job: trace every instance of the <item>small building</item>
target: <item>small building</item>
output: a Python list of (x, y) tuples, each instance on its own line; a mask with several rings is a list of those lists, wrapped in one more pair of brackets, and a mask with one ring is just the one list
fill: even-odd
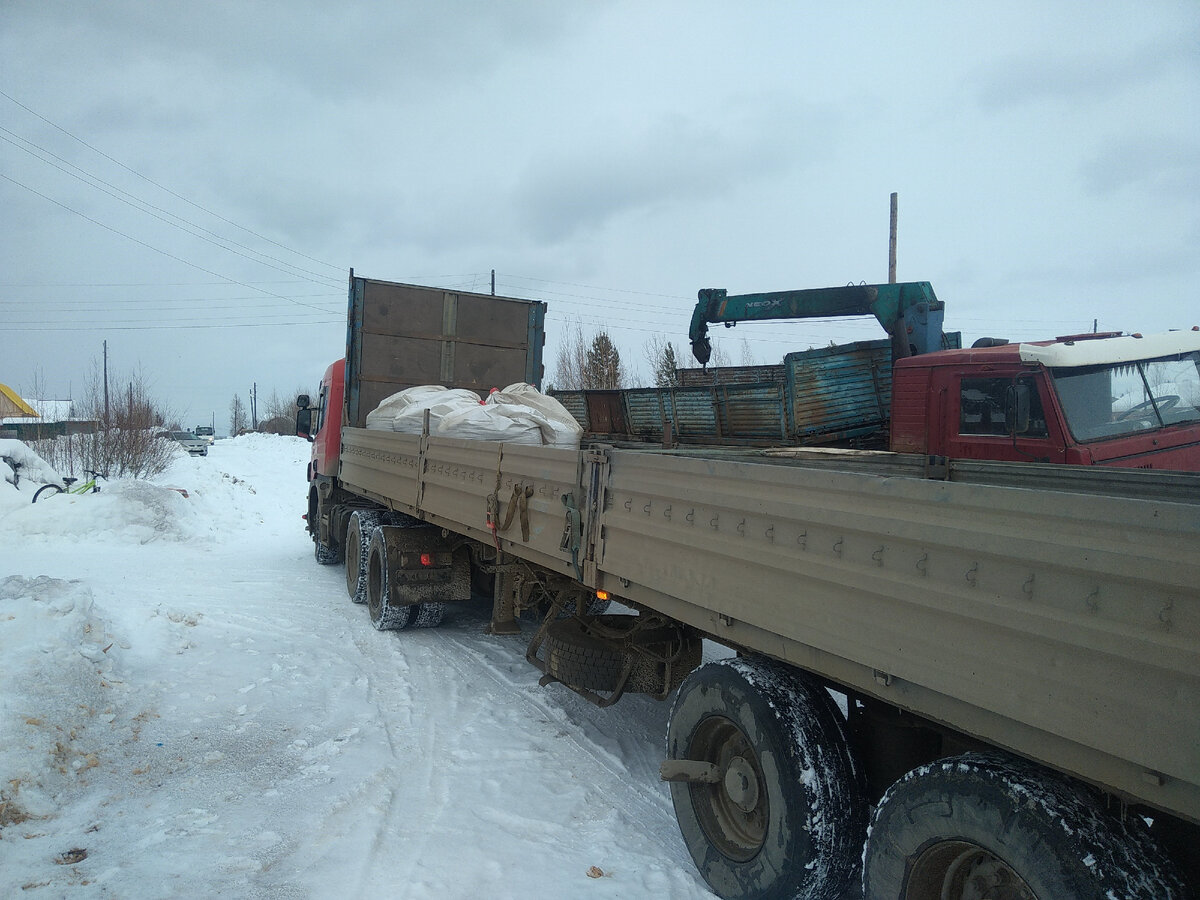
[(7, 385), (0, 383), (0, 423), (4, 422), (11, 418), (15, 420), (20, 419), (39, 418), (40, 414)]
[(22, 398), (6, 385), (0, 384), (0, 436), (25, 440), (37, 440), (72, 434), (94, 434), (99, 428), (98, 421), (76, 418), (73, 400), (43, 400)]

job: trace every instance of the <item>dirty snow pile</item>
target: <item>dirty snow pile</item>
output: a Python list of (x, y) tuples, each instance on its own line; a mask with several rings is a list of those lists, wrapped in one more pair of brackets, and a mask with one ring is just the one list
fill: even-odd
[(3, 437), (0, 441), (0, 481), (6, 482), (14, 487), (19, 486), (22, 478), (36, 486), (48, 483), (62, 485), (61, 477), (50, 465), (27, 446), (23, 441)]
[(542, 689), (522, 654), (529, 636), (493, 637), (482, 633), (490, 612), (484, 603), (453, 606), (440, 629), (377, 634), (361, 608), (347, 601), (342, 568), (317, 566), (302, 523), (308, 443), (288, 437), (253, 435), (216, 442), (207, 458), (182, 455), (154, 482), (112, 481), (97, 494), (55, 496), (30, 503), (36, 482), (0, 485), (0, 897), (541, 898), (711, 897), (682, 845), (666, 787), (657, 781), (668, 705), (636, 696), (599, 711), (558, 685)]

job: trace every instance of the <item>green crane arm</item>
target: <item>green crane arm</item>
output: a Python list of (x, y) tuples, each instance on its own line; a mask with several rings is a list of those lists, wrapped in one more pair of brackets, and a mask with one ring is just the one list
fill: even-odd
[(754, 321), (867, 315), (872, 313), (893, 339), (893, 357), (907, 356), (941, 349), (944, 304), (938, 300), (929, 281), (870, 285), (857, 285), (729, 296), (725, 289), (702, 289), (691, 320), (689, 335), (695, 359), (705, 365), (712, 354), (707, 324), (721, 322), (728, 327), (740, 321)]

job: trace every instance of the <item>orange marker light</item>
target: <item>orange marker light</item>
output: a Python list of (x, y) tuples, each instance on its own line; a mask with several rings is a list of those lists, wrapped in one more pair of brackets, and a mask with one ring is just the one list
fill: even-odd
[(597, 590), (596, 595), (597, 599), (602, 600), (609, 600), (610, 596), (609, 592), (602, 590)]

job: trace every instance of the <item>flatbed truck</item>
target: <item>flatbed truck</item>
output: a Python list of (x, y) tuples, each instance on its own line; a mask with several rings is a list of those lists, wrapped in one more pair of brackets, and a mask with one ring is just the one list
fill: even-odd
[[(337, 451), (310, 466), (310, 527), (320, 563), (345, 562), (348, 591), (380, 631), (435, 626), (448, 604), (489, 592), (494, 633), (518, 632), (522, 616), (535, 619), (526, 656), (545, 676), (603, 706), (637, 691), (673, 702), (661, 775), (669, 781), (682, 837), (706, 882), (722, 897), (837, 898), (856, 876), (869, 900), (953, 898), (1186, 898), (1194, 888), (1200, 839), (1200, 477), (1194, 473), (954, 459), (926, 455), (789, 448), (648, 450), (587, 444), (577, 451), (356, 428), (328, 385), (321, 416), (300, 426)], [(737, 651), (730, 660), (700, 665), (705, 639)], [(632, 615), (603, 612), (603, 600), (618, 600)]]

